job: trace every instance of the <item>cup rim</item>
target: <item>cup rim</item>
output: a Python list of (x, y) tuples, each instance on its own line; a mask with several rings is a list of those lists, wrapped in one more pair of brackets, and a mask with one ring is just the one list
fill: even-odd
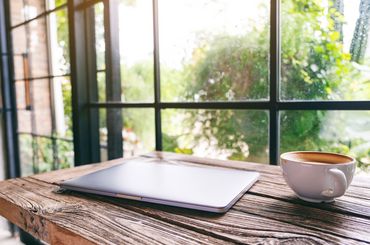
[(356, 161), (357, 160), (353, 157), (346, 155), (338, 153), (329, 152), (313, 151), (289, 151), (291, 152), (286, 152), (280, 155), (280, 159), (296, 163), (298, 163), (312, 166), (313, 165), (308, 162), (304, 161), (300, 161), (293, 159), (291, 159), (287, 158), (287, 155), (290, 155), (299, 153), (303, 154), (310, 153), (326, 155), (333, 155), (342, 157), (348, 159), (348, 162), (340, 163), (334, 163), (336, 164), (330, 163), (326, 163), (318, 162), (314, 165), (330, 166), (339, 165), (343, 166), (344, 165), (350, 165), (355, 163)]

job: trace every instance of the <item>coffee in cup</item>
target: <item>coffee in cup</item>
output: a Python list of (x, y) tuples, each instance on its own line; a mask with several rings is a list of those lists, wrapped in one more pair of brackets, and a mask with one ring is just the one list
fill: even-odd
[(306, 201), (313, 202), (332, 202), (334, 199), (343, 195), (352, 181), (354, 175), (356, 164), (355, 159), (349, 156), (334, 153), (307, 151), (297, 151), (295, 152), (289, 152), (285, 153), (280, 156), (280, 162), (284, 177), (288, 185), (296, 194), (300, 198)]

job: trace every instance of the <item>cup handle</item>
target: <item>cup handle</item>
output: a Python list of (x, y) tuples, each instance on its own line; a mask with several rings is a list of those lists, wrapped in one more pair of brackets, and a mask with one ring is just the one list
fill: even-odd
[(345, 174), (340, 170), (335, 168), (331, 169), (329, 169), (328, 172), (332, 177), (333, 175), (336, 185), (335, 183), (335, 187), (329, 188), (323, 191), (322, 192), (321, 194), (328, 197), (338, 197), (344, 195), (345, 192), (347, 188), (347, 182)]

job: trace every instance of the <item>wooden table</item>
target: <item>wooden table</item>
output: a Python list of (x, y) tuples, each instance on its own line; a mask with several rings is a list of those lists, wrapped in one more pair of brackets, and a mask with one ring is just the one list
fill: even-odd
[(107, 162), (51, 172), (28, 177), (8, 180), (0, 182), (0, 214), (35, 237), (52, 244), (126, 244), (130, 243), (141, 244), (191, 244), (195, 243), (212, 244), (238, 243), (273, 244), (277, 243), (292, 244), (370, 244), (370, 180), (354, 180), (346, 194), (331, 204), (310, 204), (297, 199), (283, 180), (279, 167), (253, 163), (213, 160), (175, 154), (155, 152), (141, 157), (163, 158), (183, 164), (204, 164), (259, 171), (262, 177), (235, 205), (227, 214), (216, 214), (126, 200), (72, 192), (58, 193), (57, 182), (128, 161), (120, 159)]

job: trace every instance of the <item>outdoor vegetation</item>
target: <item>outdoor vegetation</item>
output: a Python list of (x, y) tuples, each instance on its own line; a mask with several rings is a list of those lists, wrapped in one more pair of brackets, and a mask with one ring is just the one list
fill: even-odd
[[(346, 28), (348, 21), (345, 10), (352, 2), (341, 0), (282, 0), (281, 13), (281, 68), (280, 99), (286, 101), (317, 100), (370, 100), (370, 53), (369, 48), (370, 0), (358, 0), (359, 6), (354, 12), (354, 28), (350, 33)], [(213, 33), (196, 32), (190, 55), (182, 59), (181, 64), (174, 67), (161, 60), (161, 101), (240, 101), (244, 100), (265, 101), (269, 99), (269, 50), (270, 40), (269, 1), (259, 1), (258, 10), (267, 18), (257, 22), (242, 33), (217, 32)], [(167, 109), (162, 111), (163, 150), (182, 153), (268, 163), (269, 112), (261, 110), (213, 110)], [(280, 153), (295, 150), (322, 150), (354, 155), (362, 169), (366, 169), (370, 164), (370, 111), (343, 111), (297, 110), (280, 112)], [(148, 57), (130, 63), (126, 60), (121, 60), (122, 100), (128, 102), (152, 102), (154, 97), (153, 78), (153, 57), (151, 52)], [(124, 119), (123, 132), (125, 151), (134, 154), (154, 150), (154, 109), (123, 109), (122, 114)], [(102, 24), (103, 5), (96, 6), (96, 30), (98, 69), (104, 70), (104, 46), (100, 43), (105, 33)], [(70, 85), (64, 85), (63, 92), (67, 129), (72, 130)], [(68, 50), (68, 41), (66, 16), (59, 16), (58, 29), (58, 42)], [(100, 110), (101, 144), (104, 149), (106, 142), (106, 110)], [(105, 101), (104, 72), (98, 72), (99, 100)], [(61, 146), (58, 151), (60, 156), (71, 156), (71, 147)], [(125, 8), (134, 8), (140, 0), (120, 1)], [(46, 151), (44, 162), (52, 162), (52, 156)], [(211, 4), (227, 4), (223, 0), (214, 0)], [(69, 61), (68, 52), (64, 52), (65, 60)], [(161, 57), (166, 57), (165, 53), (160, 51)], [(47, 167), (38, 170), (45, 171)]]
[[(311, 100), (370, 100), (370, 57), (367, 49), (370, 17), (370, 0), (361, 0), (356, 15), (356, 22), (353, 33), (344, 33), (343, 28), (347, 21), (344, 15), (344, 1), (298, 0), (282, 0), (281, 39), (281, 70), (280, 99), (288, 101)], [(161, 64), (162, 101), (207, 101), (268, 100), (269, 60), (269, 24), (267, 20), (265, 25), (256, 27), (242, 35), (207, 35), (200, 33), (201, 37), (197, 47), (193, 49), (191, 58), (183, 62), (181, 69), (172, 69)], [(264, 162), (268, 162), (268, 111), (222, 110), (164, 110), (162, 114), (164, 136), (164, 150), (193, 154), (197, 147), (202, 144), (201, 150), (211, 157), (222, 155), (230, 159)], [(337, 152), (356, 156), (361, 167), (366, 168), (370, 160), (369, 135), (370, 113), (363, 111), (358, 112), (344, 111), (299, 111), (281, 111), (280, 152), (295, 150), (319, 150)], [(152, 67), (141, 63), (131, 67), (123, 67), (122, 72), (126, 73), (125, 86), (134, 88), (138, 81), (146, 83), (149, 88), (152, 83)], [(130, 98), (145, 98), (142, 90), (138, 89)], [(259, 8), (268, 10), (268, 2), (260, 4)], [(350, 39), (350, 47), (345, 47), (344, 38)], [(134, 131), (143, 125), (133, 123)], [(142, 141), (147, 136), (141, 133)], [(204, 151), (208, 147), (213, 151)]]

